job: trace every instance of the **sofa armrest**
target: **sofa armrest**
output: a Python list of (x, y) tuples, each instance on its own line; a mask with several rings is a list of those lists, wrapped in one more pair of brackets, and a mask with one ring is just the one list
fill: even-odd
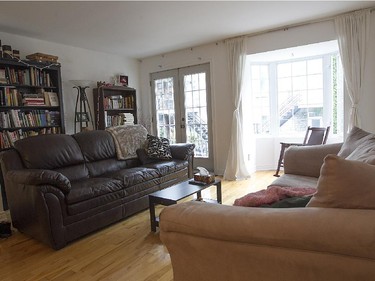
[(324, 158), (329, 154), (337, 154), (342, 146), (342, 143), (335, 143), (331, 144), (308, 146), (291, 146), (285, 151), (284, 158), (284, 174), (292, 174), (313, 177), (319, 177), (320, 173), (320, 169), (323, 163)]
[(189, 157), (194, 156), (194, 150), (195, 146), (194, 144), (186, 143), (178, 143), (176, 144), (171, 144), (170, 146), (172, 157), (176, 159), (187, 160), (189, 160)]
[(68, 178), (67, 178), (62, 174), (58, 172), (50, 170), (38, 169), (25, 169), (21, 170), (14, 170), (8, 171), (6, 175), (8, 180), (15, 182), (13, 183), (28, 185), (41, 185), (45, 184), (52, 185), (58, 188), (65, 194), (69, 192), (71, 188), (71, 184)]
[(194, 152), (195, 144), (185, 143), (179, 143), (177, 144), (171, 144), (170, 146), (172, 157), (176, 159), (187, 160), (188, 162), (188, 177), (192, 179), (194, 172)]
[[(189, 202), (166, 207), (162, 212), (160, 218), (160, 237), (170, 253), (173, 267), (175, 280), (246, 280), (245, 276), (251, 276), (253, 280), (278, 280), (281, 274), (285, 274), (283, 280), (300, 280), (302, 274), (308, 280), (369, 280), (369, 268), (374, 273), (375, 246), (373, 242), (374, 224), (369, 224), (374, 214), (374, 210), (359, 210), (324, 208), (295, 208), (277, 209), (238, 207), (195, 202)], [(355, 272), (356, 277), (345, 276), (348, 269), (351, 273)], [(203, 279), (196, 274), (206, 274), (207, 278)], [(189, 261), (188, 267), (184, 261)], [(353, 269), (354, 263), (358, 268)], [(364, 264), (365, 259), (370, 262)]]

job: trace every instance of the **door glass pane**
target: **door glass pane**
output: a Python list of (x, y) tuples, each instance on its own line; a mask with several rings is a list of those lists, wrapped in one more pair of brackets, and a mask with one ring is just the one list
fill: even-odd
[(155, 80), (155, 95), (156, 111), (157, 121), (156, 119), (157, 127), (157, 135), (160, 137), (168, 138), (171, 143), (176, 143), (175, 120), (174, 96), (173, 79), (172, 77)]
[(206, 73), (195, 73), (195, 74), (184, 75), (184, 89), (186, 117), (186, 130), (187, 142), (193, 143), (196, 145), (195, 150), (195, 157), (207, 158), (209, 157), (208, 140), (207, 108), (206, 87)]

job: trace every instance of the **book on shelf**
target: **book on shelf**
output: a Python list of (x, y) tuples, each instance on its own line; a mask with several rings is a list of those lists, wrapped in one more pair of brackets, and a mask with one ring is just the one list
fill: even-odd
[(104, 98), (104, 109), (119, 109), (124, 108), (124, 100), (122, 96), (120, 95), (115, 95), (113, 96), (109, 96)]
[(0, 90), (0, 105), (3, 106), (18, 106), (22, 105), (22, 94), (17, 90), (19, 89), (8, 87), (1, 87)]
[(11, 123), (9, 113), (7, 112), (0, 112), (0, 127), (3, 128), (7, 128), (11, 127)]
[(9, 128), (30, 127), (58, 126), (59, 126), (61, 119), (59, 111), (39, 110), (34, 110), (26, 111), (15, 109), (11, 109), (7, 112), (0, 112), (0, 127), (5, 129)]
[(34, 136), (42, 134), (60, 134), (61, 132), (60, 127), (51, 127), (49, 128), (44, 128), (37, 130), (26, 130), (20, 129), (13, 131), (4, 131), (0, 132), (0, 148), (3, 149), (9, 148), (13, 146), (15, 141), (32, 136)]
[(50, 106), (51, 105), (48, 92), (44, 92), (43, 94), (44, 98), (44, 101), (46, 106)]
[(134, 96), (127, 96), (125, 99), (125, 103), (124, 108), (130, 109), (134, 109)]
[(121, 113), (114, 115), (109, 115), (105, 113), (105, 126), (107, 127), (125, 125), (134, 125), (134, 115), (131, 113)]
[(8, 80), (7, 82), (6, 72), (6, 69), (4, 68), (0, 68), (0, 83), (3, 84), (7, 84)]

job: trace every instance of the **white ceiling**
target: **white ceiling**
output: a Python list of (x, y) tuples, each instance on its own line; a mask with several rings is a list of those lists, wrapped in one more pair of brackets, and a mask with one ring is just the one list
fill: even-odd
[(0, 31), (39, 39), (57, 43), (137, 58), (141, 58), (213, 42), (227, 38), (245, 34), (249, 34), (288, 25), (329, 17), (353, 10), (375, 6), (375, 1), (146, 1), (41, 1), (37, 2), (33, 1), (22, 2), (12, 1), (0, 1)]

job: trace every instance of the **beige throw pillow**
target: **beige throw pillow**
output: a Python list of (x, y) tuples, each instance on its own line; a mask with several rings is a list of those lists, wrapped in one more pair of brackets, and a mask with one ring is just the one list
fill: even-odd
[(338, 156), (345, 158), (349, 156), (356, 148), (365, 142), (369, 138), (374, 137), (374, 135), (361, 129), (357, 127), (353, 127), (351, 131), (349, 133), (340, 150), (338, 153)]
[(345, 158), (348, 160), (354, 160), (364, 162), (370, 164), (375, 165), (375, 136), (364, 137), (366, 138), (363, 141), (350, 155)]
[(375, 166), (360, 162), (359, 161), (347, 160), (334, 155), (328, 155), (325, 159), (321, 171), (317, 186), (317, 191), (307, 205), (307, 207), (345, 208), (352, 209), (375, 209)]

